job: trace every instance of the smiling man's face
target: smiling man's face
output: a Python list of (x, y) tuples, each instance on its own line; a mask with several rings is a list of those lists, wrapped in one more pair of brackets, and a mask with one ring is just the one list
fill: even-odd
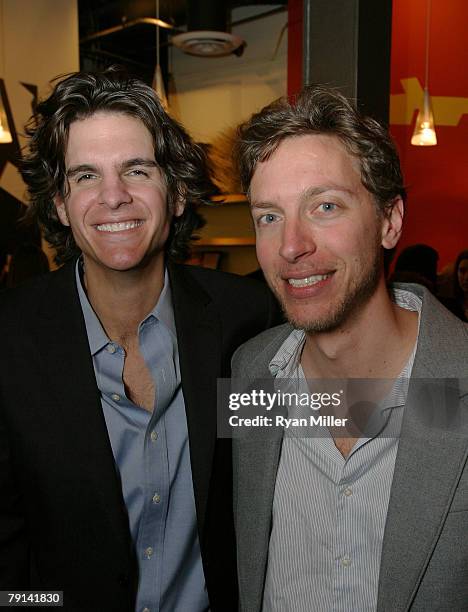
[[(73, 122), (70, 126), (65, 161), (69, 192), (65, 199), (57, 196), (55, 202), (60, 220), (65, 225), (70, 226), (76, 243), (82, 251), (87, 275), (96, 269), (124, 272), (148, 265), (155, 265), (162, 269), (164, 258), (164, 246), (168, 237), (172, 215), (168, 209), (165, 179), (155, 161), (153, 141), (150, 133), (140, 120), (122, 113), (108, 112), (98, 112), (90, 117)], [(183, 214), (183, 204), (176, 206), (175, 215)]]
[(268, 282), (280, 301), (287, 317), (295, 326), (313, 333), (335, 330), (373, 296), (379, 286), (384, 289), (381, 245), (392, 248), (387, 238), (389, 221), (378, 212), (372, 196), (362, 185), (358, 161), (348, 153), (337, 137), (325, 135), (305, 135), (285, 139), (267, 161), (257, 164), (250, 186), (250, 198), (256, 233), (258, 259)]

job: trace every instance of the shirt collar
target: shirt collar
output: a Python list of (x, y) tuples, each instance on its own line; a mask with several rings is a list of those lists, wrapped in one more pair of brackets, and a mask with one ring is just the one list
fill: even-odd
[[(87, 331), (91, 354), (93, 356), (111, 341), (105, 332), (100, 322), (89, 301), (83, 286), (81, 272), (83, 259), (79, 258), (76, 264), (75, 275), (78, 293)], [(176, 339), (176, 330), (173, 307), (172, 298), (168, 273), (166, 268), (164, 279), (164, 285), (156, 305), (140, 324), (138, 329), (140, 331), (142, 327), (152, 320), (157, 320), (164, 324)]]
[(294, 329), (286, 339), (269, 364), (270, 373), (274, 376), (287, 377), (291, 377), (299, 364), (302, 351), (305, 341), (305, 332), (301, 329)]
[[(294, 329), (281, 346), (269, 364), (269, 369), (272, 376), (287, 377), (293, 377), (300, 364), (300, 358), (305, 341), (305, 334), (304, 330), (298, 329)], [(403, 380), (410, 378), (416, 352), (419, 336), (419, 332), (420, 316), (422, 308), (422, 300), (414, 293), (410, 291), (396, 288), (393, 288), (391, 294), (393, 301), (398, 305), (409, 310), (418, 311), (418, 332), (416, 342), (413, 350), (404, 368), (399, 377)], [(405, 393), (399, 393), (400, 396)]]

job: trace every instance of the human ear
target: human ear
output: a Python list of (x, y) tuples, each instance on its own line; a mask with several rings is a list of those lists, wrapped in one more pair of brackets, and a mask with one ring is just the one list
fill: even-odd
[(384, 212), (384, 217), (382, 225), (382, 238), (381, 243), (384, 248), (391, 249), (396, 246), (401, 236), (402, 232), (404, 212), (404, 204), (402, 199), (399, 195)]
[(64, 200), (61, 195), (57, 194), (53, 199), (57, 212), (59, 219), (64, 226), (70, 226), (70, 224), (67, 213)]

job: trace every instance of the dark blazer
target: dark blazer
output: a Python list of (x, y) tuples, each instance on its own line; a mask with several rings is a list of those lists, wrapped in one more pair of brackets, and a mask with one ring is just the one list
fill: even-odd
[[(0, 296), (0, 590), (16, 588), (64, 591), (65, 611), (134, 612), (137, 572), (126, 511), (102, 410), (74, 277), (74, 265), (70, 265)], [(198, 529), (211, 610), (223, 612), (236, 608), (235, 548), (232, 525), (231, 452), (229, 441), (216, 439), (216, 378), (230, 375), (230, 358), (237, 346), (278, 320), (272, 295), (258, 282), (209, 270), (173, 265), (169, 267), (179, 348), (181, 373), (187, 418)]]
[[(468, 603), (468, 326), (454, 317), (425, 289), (418, 285), (401, 285), (417, 294), (423, 300), (418, 342), (399, 443), (383, 541), (378, 593), (377, 612), (431, 612), (435, 611), (466, 612)], [(260, 612), (266, 575), (275, 483), (282, 445), (282, 431), (277, 429), (274, 435), (260, 440), (254, 435), (233, 440), (234, 465), (234, 500), (240, 594), (240, 611), (245, 612)], [(292, 330), (289, 323), (265, 332), (239, 349), (233, 359), (233, 377), (244, 379), (271, 379), (268, 364)]]

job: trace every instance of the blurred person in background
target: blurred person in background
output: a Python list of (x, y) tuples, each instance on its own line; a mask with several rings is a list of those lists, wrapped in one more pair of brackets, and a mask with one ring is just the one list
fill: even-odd
[(449, 310), (463, 321), (468, 322), (468, 250), (463, 250), (458, 256), (455, 262), (453, 273), (453, 297), (445, 299), (443, 302)]
[(429, 289), (432, 293), (436, 293), (437, 279), (437, 267), (439, 255), (436, 249), (424, 244), (418, 244), (407, 247), (401, 251), (395, 263), (394, 271), (390, 282), (416, 283), (420, 284)]

